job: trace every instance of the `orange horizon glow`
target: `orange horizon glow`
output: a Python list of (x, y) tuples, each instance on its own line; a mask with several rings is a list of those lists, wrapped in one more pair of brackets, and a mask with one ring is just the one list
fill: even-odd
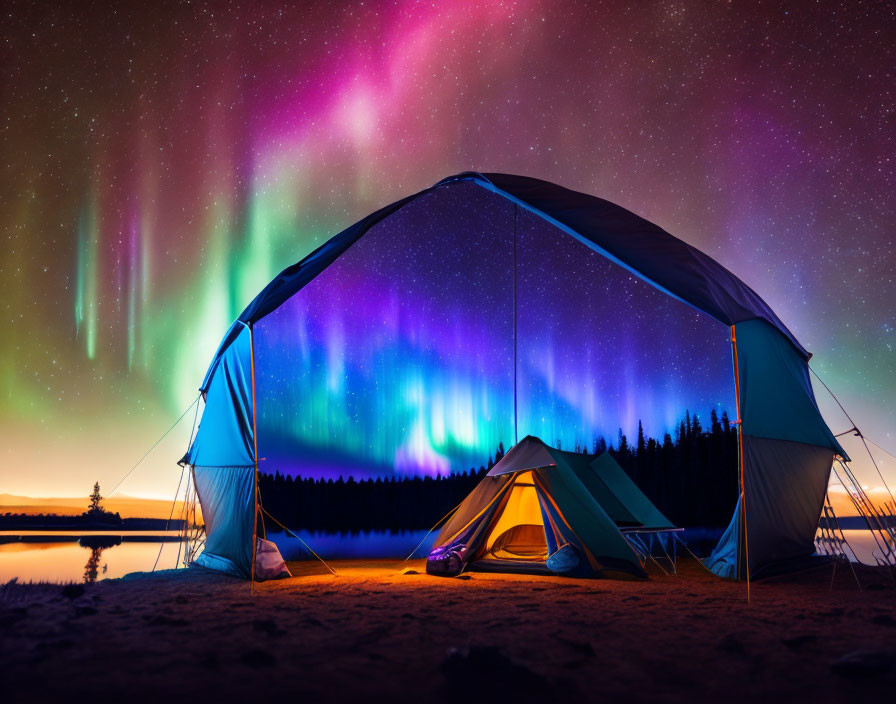
[[(31, 497), (0, 494), (0, 514), (9, 513), (31, 515), (45, 514), (68, 515), (78, 515), (87, 510), (88, 497)], [(115, 496), (103, 499), (102, 504), (103, 508), (112, 513), (119, 513), (122, 518), (179, 518), (183, 511), (183, 500), (177, 500), (172, 516), (172, 499), (145, 498), (130, 496)]]

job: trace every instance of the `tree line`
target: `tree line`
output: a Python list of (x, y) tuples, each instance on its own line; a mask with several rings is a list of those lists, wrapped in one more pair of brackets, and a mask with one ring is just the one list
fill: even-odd
[[(315, 479), (261, 473), (259, 487), (262, 503), (268, 513), (293, 530), (345, 531), (426, 529), (452, 509), (469, 493), (505, 453), (502, 443), (485, 465), (445, 477), (411, 477)], [(639, 421), (637, 438), (633, 444), (620, 430), (615, 443), (608, 443), (605, 437), (596, 437), (590, 447), (576, 446), (573, 451), (594, 455), (610, 452), (632, 479), (669, 519), (678, 526), (727, 526), (736, 503), (738, 490), (737, 431), (724, 411), (720, 416), (712, 409), (709, 427), (705, 428), (697, 415), (687, 412), (673, 434), (666, 433), (662, 439), (646, 437)], [(266, 519), (267, 530), (280, 530), (272, 520)]]
[[(607, 448), (638, 486), (673, 523), (682, 527), (725, 527), (730, 520), (739, 494), (738, 449), (737, 429), (724, 411), (720, 417), (714, 409), (710, 412), (710, 424), (706, 429), (697, 415), (687, 412), (676, 429), (674, 438), (667, 432), (661, 440), (645, 437), (640, 421), (636, 443), (631, 445), (625, 435), (620, 433), (617, 446)], [(602, 450), (603, 446), (600, 441), (595, 449)]]
[(88, 499), (89, 503), (86, 511), (77, 515), (62, 515), (54, 513), (27, 514), (6, 512), (0, 515), (0, 529), (5, 530), (62, 530), (103, 531), (122, 530), (126, 531), (161, 530), (180, 530), (184, 522), (180, 520), (171, 520), (147, 518), (122, 518), (118, 512), (112, 513), (102, 506), (103, 496), (101, 495), (99, 482), (95, 482), (92, 492)]

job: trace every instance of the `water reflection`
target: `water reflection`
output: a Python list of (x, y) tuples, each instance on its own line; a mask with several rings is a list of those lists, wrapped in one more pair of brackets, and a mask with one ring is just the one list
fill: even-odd
[(90, 548), (91, 554), (85, 566), (83, 582), (91, 584), (97, 580), (99, 560), (103, 550), (103, 548)]
[[(169, 570), (176, 567), (185, 547), (178, 539), (176, 531), (166, 535), (84, 535), (77, 533), (32, 534), (25, 536), (0, 531), (0, 585), (16, 577), (21, 582), (92, 582), (110, 578), (118, 578), (130, 573), (151, 571), (157, 561), (157, 570)], [(425, 531), (340, 533), (311, 533), (303, 531), (298, 534), (311, 548), (325, 559), (404, 559), (423, 538)], [(874, 564), (875, 544), (867, 531), (845, 530), (845, 535), (858, 561)], [(683, 538), (697, 555), (706, 556), (717, 541), (719, 531), (688, 529)], [(287, 560), (312, 559), (300, 541), (280, 533), (269, 533), (267, 537), (276, 543)], [(415, 554), (419, 557), (428, 553), (435, 538), (434, 532), (428, 536)]]
[(268, 532), (267, 538), (276, 544), (286, 561), (312, 559), (305, 545), (326, 560), (331, 559), (385, 559), (404, 558), (422, 542), (419, 548), (414, 553), (416, 557), (426, 556), (431, 548), (438, 532), (428, 533), (424, 530), (408, 530), (402, 531), (315, 532), (305, 531), (297, 531), (300, 540), (282, 532)]
[(157, 570), (169, 570), (177, 566), (180, 543), (176, 532), (164, 535), (154, 534), (84, 535), (78, 532), (59, 532), (21, 535), (0, 532), (0, 585), (16, 577), (19, 582), (51, 582), (62, 583), (99, 581), (103, 579), (118, 578), (133, 572), (151, 571), (158, 557)]
[[(123, 539), (119, 536), (109, 535), (97, 535), (93, 536), (81, 536), (78, 541), (81, 546), (90, 550), (90, 555), (84, 567), (83, 581), (88, 584), (92, 584), (96, 582), (99, 572), (99, 567), (100, 561), (103, 551), (121, 544)], [(108, 565), (104, 565), (102, 570), (104, 574), (108, 571)]]

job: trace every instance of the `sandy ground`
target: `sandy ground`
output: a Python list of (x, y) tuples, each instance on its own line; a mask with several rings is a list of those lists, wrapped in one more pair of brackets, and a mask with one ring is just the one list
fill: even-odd
[(861, 574), (864, 590), (860, 592), (849, 571), (839, 570), (831, 590), (831, 568), (752, 585), (752, 603), (747, 605), (745, 585), (717, 580), (693, 562), (680, 562), (679, 576), (654, 576), (648, 581), (575, 580), (562, 578), (474, 574), (454, 580), (399, 572), (406, 567), (423, 572), (423, 563), (333, 562), (338, 575), (322, 574), (311, 563), (298, 564), (299, 577), (259, 585), (253, 597), (246, 582), (198, 570), (139, 575), (82, 589), (45, 585), (0, 587), (0, 689), (3, 701), (247, 701), (288, 697), (289, 701), (432, 702), (453, 701), (757, 701), (862, 701), (892, 690), (896, 682), (896, 588), (888, 575), (868, 569)]

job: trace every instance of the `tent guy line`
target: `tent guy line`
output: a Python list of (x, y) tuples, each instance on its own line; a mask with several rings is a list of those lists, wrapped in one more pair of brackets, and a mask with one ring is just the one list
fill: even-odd
[(440, 525), (454, 514), (460, 507), (463, 503), (463, 499), (434, 524), (426, 533), (422, 539), (404, 560), (405, 561), (410, 560), (417, 551), (423, 544), (428, 536)]
[(261, 512), (268, 516), (272, 521), (282, 528), (285, 532), (298, 540), (308, 551), (312, 555), (322, 563), (334, 576), (338, 576), (335, 570), (317, 553), (297, 534), (269, 513), (262, 505), (260, 508)]
[[(170, 527), (170, 521), (172, 520), (177, 500), (183, 480), (186, 467), (181, 467), (181, 471), (168, 519), (166, 521), (166, 533)], [(151, 572), (155, 572), (159, 560), (165, 543), (160, 543), (159, 550), (156, 556)]]
[(108, 494), (110, 496), (115, 493), (123, 483), (164, 439), (181, 421), (193, 407), (194, 405), (198, 403), (201, 397), (201, 393), (199, 393), (173, 424), (146, 452), (125, 474)]
[[(887, 483), (876, 461), (867, 444), (865, 436), (857, 426), (855, 422), (837, 397), (816, 371), (809, 365), (809, 369), (824, 387), (835, 401), (848, 420), (854, 426), (845, 433), (853, 431), (861, 439), (864, 447), (871, 461), (889, 496), (892, 502), (896, 502), (896, 498)], [(882, 450), (877, 443), (873, 443)]]

